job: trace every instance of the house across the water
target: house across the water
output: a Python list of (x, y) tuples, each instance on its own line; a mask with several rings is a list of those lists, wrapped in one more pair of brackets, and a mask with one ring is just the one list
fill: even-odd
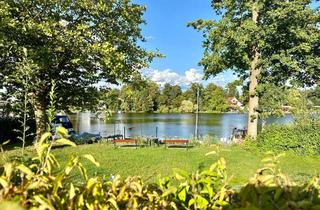
[(243, 110), (244, 108), (242, 103), (235, 97), (228, 97), (228, 101), (230, 105), (230, 107), (231, 109), (236, 111), (237, 110)]

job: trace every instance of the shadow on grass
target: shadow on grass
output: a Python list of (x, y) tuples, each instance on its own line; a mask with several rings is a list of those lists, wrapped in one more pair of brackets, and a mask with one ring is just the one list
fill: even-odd
[(188, 146), (184, 145), (167, 145), (166, 148), (182, 148), (187, 149), (195, 147), (192, 145), (186, 145)]

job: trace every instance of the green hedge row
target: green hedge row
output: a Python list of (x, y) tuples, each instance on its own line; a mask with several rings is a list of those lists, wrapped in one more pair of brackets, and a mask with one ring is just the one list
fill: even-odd
[(309, 122), (307, 123), (297, 123), (285, 125), (270, 125), (258, 135), (257, 141), (255, 141), (253, 146), (255, 146), (266, 151), (292, 151), (297, 154), (302, 155), (320, 155), (320, 122)]

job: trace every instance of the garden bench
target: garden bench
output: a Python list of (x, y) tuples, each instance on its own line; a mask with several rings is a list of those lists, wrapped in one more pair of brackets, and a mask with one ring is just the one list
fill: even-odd
[(119, 134), (115, 134), (117, 135), (110, 135), (106, 137), (105, 138), (105, 139), (110, 140), (123, 139), (123, 135)]
[(117, 145), (128, 146), (133, 146), (137, 148), (139, 146), (138, 142), (139, 143), (137, 139), (115, 139), (113, 140), (112, 140), (115, 148)]
[(165, 144), (165, 148), (167, 148), (171, 146), (174, 147), (185, 147), (187, 150), (189, 146), (189, 140), (179, 139), (175, 139), (173, 140), (165, 140), (161, 141)]

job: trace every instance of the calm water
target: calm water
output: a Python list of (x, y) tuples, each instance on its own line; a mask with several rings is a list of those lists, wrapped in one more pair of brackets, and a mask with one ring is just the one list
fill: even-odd
[[(131, 114), (115, 114), (106, 121), (95, 117), (89, 113), (80, 113), (75, 115), (71, 115), (70, 118), (76, 131), (80, 133), (84, 132), (95, 133), (99, 133), (103, 136), (106, 136), (116, 134), (122, 134), (125, 132), (126, 137), (131, 136), (156, 136), (156, 132), (159, 138), (178, 137), (188, 138), (193, 137), (195, 128), (195, 114), (149, 114), (143, 113)], [(245, 128), (247, 123), (247, 114), (231, 113), (224, 113), (222, 114), (199, 114), (199, 123), (198, 125), (199, 135), (208, 135), (215, 136), (218, 138), (227, 138), (231, 135), (233, 127), (240, 128)], [(269, 118), (266, 123), (289, 123), (293, 121), (292, 115), (287, 115), (281, 118)]]

